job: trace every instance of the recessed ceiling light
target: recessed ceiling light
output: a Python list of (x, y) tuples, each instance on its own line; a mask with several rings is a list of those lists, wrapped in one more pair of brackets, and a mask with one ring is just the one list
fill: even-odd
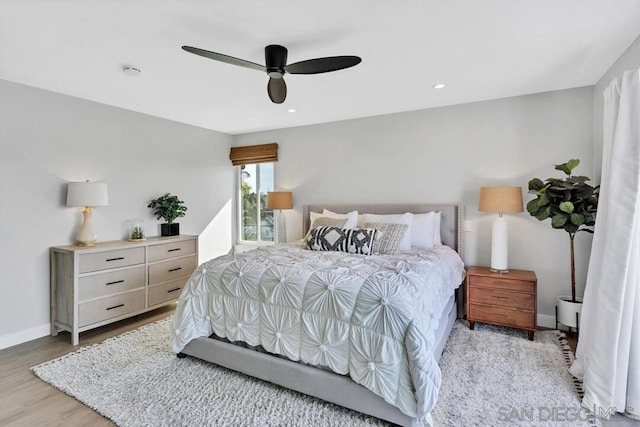
[(127, 65), (126, 65), (122, 67), (123, 74), (124, 72), (126, 75), (135, 77), (140, 75), (142, 71), (138, 68), (133, 66)]
[(442, 83), (441, 83), (434, 85), (433, 88), (436, 89), (441, 89), (446, 87), (446, 84)]
[(287, 110), (289, 113), (295, 113), (296, 111), (296, 109), (291, 108)]

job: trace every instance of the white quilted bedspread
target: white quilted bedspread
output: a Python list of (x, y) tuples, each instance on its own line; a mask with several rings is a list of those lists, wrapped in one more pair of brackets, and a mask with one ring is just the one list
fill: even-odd
[(235, 255), (225, 255), (204, 263), (193, 273), (180, 298), (173, 323), (172, 350), (177, 353), (192, 339), (215, 334), (233, 341), (242, 341), (254, 346), (260, 345), (269, 352), (285, 355), (292, 360), (326, 367), (337, 373), (347, 375), (411, 417), (424, 419), (435, 405), (441, 380), (440, 371), (432, 351), (439, 319), (444, 306), (461, 282), (464, 271), (462, 262), (456, 252), (444, 245), (428, 250), (414, 250), (396, 255), (355, 255), (339, 252), (322, 252), (306, 250), (294, 245), (274, 245)]

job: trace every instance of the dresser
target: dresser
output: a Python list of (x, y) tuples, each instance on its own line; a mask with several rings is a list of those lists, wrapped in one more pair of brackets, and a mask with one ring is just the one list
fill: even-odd
[(472, 330), (476, 321), (527, 330), (529, 339), (533, 340), (536, 328), (537, 306), (537, 277), (533, 271), (521, 270), (511, 270), (507, 273), (494, 273), (487, 267), (479, 267), (473, 266), (467, 268), (467, 280), (466, 284), (467, 296), (467, 319)]
[(140, 242), (117, 241), (101, 242), (92, 247), (76, 246), (59, 246), (50, 248), (51, 292), (51, 334), (55, 336), (60, 330), (70, 331), (73, 346), (79, 343), (79, 333), (170, 304), (176, 301), (189, 277), (198, 265), (197, 236), (181, 235), (169, 237), (152, 237)]

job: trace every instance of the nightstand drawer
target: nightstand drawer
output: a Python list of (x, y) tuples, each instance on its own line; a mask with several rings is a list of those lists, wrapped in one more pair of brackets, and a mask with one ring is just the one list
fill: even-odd
[(535, 312), (522, 311), (500, 307), (469, 304), (469, 320), (491, 323), (520, 328), (535, 329)]
[(535, 296), (529, 293), (509, 292), (486, 288), (475, 287), (469, 289), (469, 298), (473, 303), (494, 305), (511, 308), (528, 310), (533, 311), (535, 307)]
[(85, 303), (79, 304), (79, 308), (78, 317), (79, 327), (82, 327), (137, 311), (145, 309), (145, 289), (130, 292)]
[(180, 241), (156, 245), (149, 246), (148, 251), (148, 256), (149, 262), (151, 262), (188, 255), (196, 253), (196, 242), (194, 238), (193, 240)]
[(150, 307), (169, 301), (178, 299), (189, 277), (184, 277), (177, 280), (154, 286), (149, 287), (148, 304)]
[(80, 277), (78, 283), (79, 298), (80, 302), (88, 300), (145, 286), (145, 268), (143, 264), (137, 267), (124, 269), (116, 271), (103, 273)]
[(197, 257), (195, 256), (171, 260), (154, 264), (149, 266), (149, 286), (160, 283), (177, 279), (182, 277), (186, 277), (190, 276), (197, 266)]
[(524, 292), (535, 293), (535, 282), (515, 279), (496, 277), (487, 277), (474, 275), (469, 277), (469, 281), (468, 286), (472, 288), (475, 287), (479, 287), (497, 289), (503, 289)]
[(83, 254), (79, 255), (79, 273), (84, 273), (139, 264), (144, 264), (145, 260), (145, 247), (138, 247), (136, 248), (122, 249)]

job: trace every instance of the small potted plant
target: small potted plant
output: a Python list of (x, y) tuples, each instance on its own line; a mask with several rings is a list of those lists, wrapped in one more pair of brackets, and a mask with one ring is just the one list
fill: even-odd
[(147, 207), (152, 208), (154, 214), (158, 220), (162, 219), (167, 222), (161, 224), (161, 236), (174, 236), (180, 234), (179, 227), (179, 223), (174, 223), (175, 219), (185, 216), (187, 209), (182, 200), (179, 200), (177, 196), (166, 193), (166, 194), (158, 198), (151, 200)]
[(576, 297), (574, 239), (577, 233), (582, 231), (592, 233), (596, 218), (600, 185), (593, 187), (586, 183), (590, 178), (583, 176), (573, 176), (572, 172), (581, 162), (577, 159), (572, 159), (567, 162), (555, 166), (555, 170), (560, 170), (566, 174), (566, 178), (548, 178), (544, 181), (537, 178), (530, 180), (528, 184), (529, 193), (537, 196), (527, 203), (527, 211), (538, 220), (543, 221), (550, 218), (552, 228), (566, 231), (569, 236), (570, 248), (571, 296), (558, 296), (558, 322), (570, 327), (578, 327), (578, 319), (582, 306), (582, 299)]
[(141, 241), (146, 240), (144, 232), (144, 225), (143, 220), (139, 218), (134, 218), (136, 219), (131, 220), (130, 226), (129, 237), (129, 241)]

